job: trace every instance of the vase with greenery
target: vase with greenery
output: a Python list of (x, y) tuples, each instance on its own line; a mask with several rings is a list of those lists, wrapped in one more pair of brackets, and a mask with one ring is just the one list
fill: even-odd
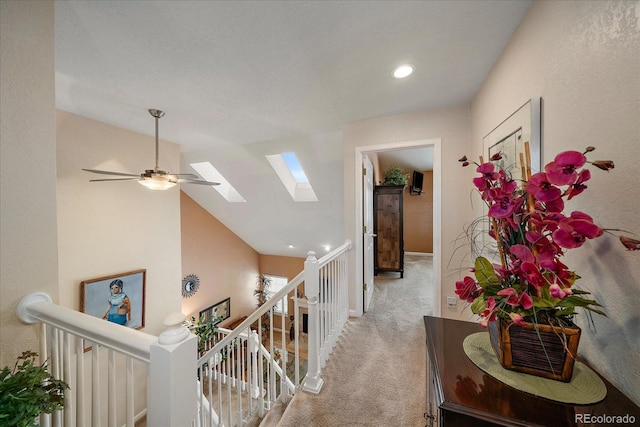
[[(565, 212), (565, 200), (571, 200), (584, 192), (591, 177), (587, 164), (609, 172), (614, 166), (612, 161), (588, 161), (586, 155), (595, 149), (589, 146), (584, 152), (566, 151), (559, 154), (539, 172), (532, 175), (528, 164), (522, 167), (522, 182), (514, 180), (507, 171), (497, 166), (502, 158), (499, 152), (487, 162), (476, 163), (479, 176), (473, 179), (473, 183), (487, 207), (487, 215), (481, 222), (488, 225), (488, 234), (496, 243), (495, 263), (481, 254), (476, 257), (472, 276), (467, 276), (456, 283), (456, 294), (470, 305), (471, 311), (479, 316), (479, 324), (495, 328), (495, 320), (525, 327), (533, 325), (538, 338), (540, 333), (536, 325), (550, 325), (562, 328), (574, 326), (572, 320), (577, 308), (585, 309), (587, 313), (605, 314), (600, 303), (590, 297), (590, 293), (575, 286), (580, 276), (563, 263), (562, 257), (568, 250), (580, 248), (587, 240), (597, 238), (605, 234), (618, 234), (619, 230), (600, 228), (592, 217), (581, 211)], [(620, 234), (619, 240), (629, 250), (640, 250), (640, 241)], [(466, 167), (470, 163), (465, 156), (459, 160)]]
[(42, 364), (36, 363), (37, 352), (25, 351), (18, 357), (13, 369), (5, 366), (0, 372), (0, 425), (5, 426), (25, 427), (38, 426), (37, 417), (41, 414), (49, 414), (64, 407), (64, 391), (70, 387), (63, 381), (56, 379), (48, 372), (46, 362)]
[(408, 174), (399, 166), (393, 166), (385, 171), (384, 175), (384, 179), (381, 185), (406, 185), (408, 182)]

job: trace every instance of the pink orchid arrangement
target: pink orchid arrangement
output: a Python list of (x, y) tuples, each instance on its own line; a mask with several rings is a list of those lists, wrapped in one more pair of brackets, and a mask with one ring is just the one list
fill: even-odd
[[(612, 161), (587, 161), (586, 154), (595, 149), (589, 146), (584, 152), (566, 151), (561, 153), (540, 172), (532, 175), (528, 167), (522, 168), (523, 182), (515, 181), (509, 173), (493, 164), (502, 158), (499, 152), (487, 162), (476, 163), (479, 176), (473, 179), (473, 183), (487, 205), (490, 228), (489, 235), (496, 240), (500, 264), (494, 264), (481, 255), (475, 259), (474, 277), (467, 276), (456, 283), (456, 294), (463, 300), (471, 304), (471, 310), (480, 317), (479, 323), (484, 326), (498, 317), (512, 320), (516, 324), (527, 322), (537, 323), (574, 315), (576, 306), (605, 316), (600, 304), (589, 297), (590, 293), (573, 287), (579, 276), (560, 261), (566, 250), (581, 247), (586, 241), (617, 230), (602, 229), (594, 223), (593, 218), (583, 212), (575, 211), (568, 215), (563, 213), (565, 202), (579, 195), (588, 187), (584, 184), (591, 178), (589, 170), (583, 167), (588, 163), (607, 172), (615, 167)], [(629, 250), (640, 250), (640, 241), (626, 236), (619, 236), (621, 243)], [(466, 156), (459, 160), (463, 166), (469, 166)]]

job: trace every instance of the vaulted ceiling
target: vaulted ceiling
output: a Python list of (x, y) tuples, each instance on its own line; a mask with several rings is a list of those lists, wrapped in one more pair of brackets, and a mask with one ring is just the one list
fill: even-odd
[[(160, 127), (160, 138), (181, 144), (183, 173), (194, 173), (189, 163), (210, 161), (244, 197), (246, 203), (229, 203), (210, 187), (182, 185), (183, 190), (262, 254), (304, 256), (309, 249), (322, 253), (322, 245), (338, 246), (344, 240), (343, 201), (342, 126), (351, 122), (467, 103), (472, 99), (531, 4), (528, 0), (466, 1), (56, 1), (56, 108), (150, 135), (150, 164), (140, 168), (151, 168), (154, 126), (146, 109), (155, 108), (166, 111)], [(318, 197), (318, 202), (293, 202), (264, 156), (295, 151)], [(415, 73), (403, 80), (391, 78), (392, 69), (404, 62), (414, 65)]]

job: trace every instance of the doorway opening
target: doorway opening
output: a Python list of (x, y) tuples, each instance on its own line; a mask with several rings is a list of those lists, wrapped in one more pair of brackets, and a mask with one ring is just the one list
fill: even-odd
[(432, 300), (434, 304), (433, 311), (434, 316), (439, 316), (441, 312), (440, 302), (441, 296), (440, 284), (441, 280), (441, 231), (442, 227), (441, 208), (441, 139), (437, 138), (417, 140), (356, 147), (356, 180), (355, 184), (356, 194), (356, 216), (355, 220), (357, 233), (363, 232), (355, 238), (356, 299), (357, 315), (362, 315), (366, 308), (365, 304), (372, 294), (372, 289), (365, 289), (365, 263), (368, 268), (373, 268), (370, 262), (366, 262), (365, 258), (367, 249), (366, 245), (365, 214), (365, 206), (369, 206), (366, 199), (367, 195), (366, 183), (362, 176), (363, 165), (368, 154), (419, 148), (431, 148), (433, 152), (433, 280)]

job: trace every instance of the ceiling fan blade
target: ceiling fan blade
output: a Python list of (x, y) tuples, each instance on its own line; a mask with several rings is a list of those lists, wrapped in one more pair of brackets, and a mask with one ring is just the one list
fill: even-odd
[(189, 178), (192, 179), (196, 179), (200, 178), (196, 175), (191, 173), (184, 173), (180, 174), (170, 174), (177, 177)]
[(221, 184), (217, 182), (212, 182), (200, 180), (188, 179), (178, 179), (179, 184), (180, 183), (192, 184), (207, 185), (213, 186), (217, 185)]
[(91, 169), (82, 169), (82, 170), (93, 173), (100, 174), (112, 175), (117, 176), (121, 176), (134, 177), (139, 178), (139, 175), (135, 174), (116, 172), (99, 170)]
[(114, 181), (124, 181), (139, 180), (138, 176), (134, 178), (117, 178), (99, 179), (95, 179), (88, 181), (91, 182), (95, 182)]

